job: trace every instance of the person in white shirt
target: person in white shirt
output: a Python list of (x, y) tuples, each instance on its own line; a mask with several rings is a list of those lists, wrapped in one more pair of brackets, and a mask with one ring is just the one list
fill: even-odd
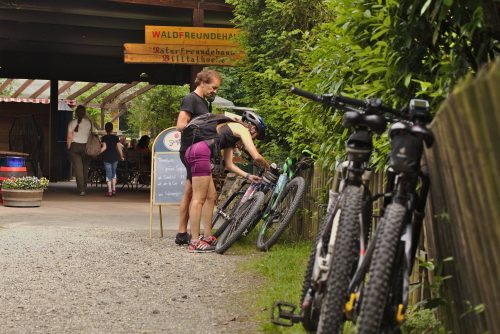
[(84, 196), (87, 187), (89, 163), (90, 162), (89, 158), (85, 152), (86, 145), (91, 129), (91, 121), (87, 116), (85, 107), (82, 105), (78, 105), (75, 110), (76, 118), (71, 121), (68, 125), (67, 136), (67, 147), (70, 153), (73, 169), (76, 179), (78, 193), (82, 196)]

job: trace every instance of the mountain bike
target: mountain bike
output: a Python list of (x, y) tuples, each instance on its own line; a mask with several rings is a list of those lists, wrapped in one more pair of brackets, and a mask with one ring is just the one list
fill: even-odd
[(304, 194), (305, 190), (305, 182), (304, 178), (298, 175), (301, 171), (311, 167), (314, 162), (313, 158), (315, 154), (305, 149), (302, 153), (302, 157), (298, 163), (294, 166), (292, 158), (288, 157), (284, 163), (277, 181), (268, 200), (268, 204), (261, 214), (262, 225), (259, 231), (256, 243), (258, 249), (262, 251), (267, 251), (275, 244), (289, 225), (293, 216), (297, 210)]
[(346, 304), (346, 315), (357, 321), (358, 333), (366, 334), (373, 333), (400, 333), (400, 327), (404, 321), (409, 299), (409, 280), (418, 247), (430, 181), (426, 166), (421, 166), (421, 159), (423, 152), (423, 146), (431, 147), (434, 141), (433, 133), (426, 127), (431, 121), (429, 103), (424, 100), (412, 99), (407, 110), (407, 119), (396, 122), (390, 127), (389, 134), (391, 141), (388, 178), (384, 199), (384, 213), (374, 238), (370, 246), (364, 261), (354, 275), (348, 290), (349, 298)]
[(212, 220), (212, 229), (214, 229), (213, 234), (217, 239), (231, 222), (235, 215), (234, 215), (242, 197), (245, 193), (246, 189), (250, 184), (245, 179), (236, 190), (219, 206), (217, 208)]
[[(297, 174), (301, 171), (312, 166), (313, 161), (312, 152), (304, 151), (300, 161), (294, 166), (291, 158), (287, 158), (281, 170), (276, 164), (272, 162), (270, 170), (262, 174), (262, 181), (252, 185), (246, 190), (245, 194), (241, 195), (242, 190), (237, 191), (231, 195), (225, 203), (236, 202), (238, 197), (241, 196), (239, 202), (234, 208), (229, 219), (225, 219), (226, 222), (222, 224), (220, 229), (230, 230), (226, 233), (222, 232), (216, 246), (216, 252), (222, 254), (234, 244), (240, 237), (248, 235), (263, 218), (264, 220), (257, 239), (257, 247), (261, 250), (268, 250), (279, 238), (289, 224), (300, 203), (305, 190), (305, 180)], [(247, 198), (251, 200), (249, 204), (243, 205)], [(227, 211), (223, 211), (219, 216), (227, 215)], [(251, 209), (249, 205), (256, 205)]]
[(318, 95), (293, 87), (291, 92), (344, 112), (343, 117), (343, 125), (354, 130), (346, 141), (347, 161), (337, 165), (334, 189), (330, 196), (327, 214), (321, 224), (307, 267), (301, 296), (300, 315), (295, 314), (295, 306), (288, 303), (276, 302), (273, 308), (272, 322), (279, 325), (290, 326), (300, 321), (305, 329), (312, 332), (321, 332), (320, 319), (328, 319), (328, 332), (337, 333), (343, 325), (345, 297), (351, 277), (364, 255), (366, 249), (371, 228), (373, 199), (369, 187), (371, 172), (369, 162), (373, 146), (372, 140), (373, 134), (381, 134), (385, 130), (387, 121), (382, 112), (391, 110), (378, 99), (362, 101), (339, 95), (326, 94)]
[[(243, 194), (241, 189), (232, 194), (225, 203), (229, 203), (234, 201), (238, 201), (235, 207), (229, 211), (222, 211), (220, 215), (225, 221), (221, 226), (225, 226), (216, 243), (216, 252), (222, 254), (234, 244), (239, 238), (248, 234), (255, 226), (258, 221), (261, 214), (261, 209), (264, 205), (265, 198), (265, 194), (277, 181), (279, 172), (275, 164), (271, 164), (270, 171), (263, 172), (261, 181), (257, 183), (252, 183)], [(214, 223), (216, 218), (214, 216)]]

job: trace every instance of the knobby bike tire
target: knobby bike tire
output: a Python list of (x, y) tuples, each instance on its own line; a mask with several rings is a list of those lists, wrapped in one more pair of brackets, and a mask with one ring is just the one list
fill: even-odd
[(386, 208), (381, 228), (376, 237), (375, 249), (369, 271), (368, 281), (365, 289), (363, 293), (363, 299), (359, 316), (358, 334), (374, 334), (379, 333), (388, 297), (391, 276), (393, 269), (393, 265), (399, 242), (404, 219), (406, 212), (406, 208), (399, 204), (393, 203)]
[(245, 191), (239, 190), (230, 195), (224, 202), (221, 206), (218, 207), (214, 216), (212, 220), (212, 229), (216, 228), (216, 230), (213, 234), (217, 239), (227, 227), (229, 224), (232, 216), (233, 216), (237, 209), (238, 204)]
[(318, 333), (340, 333), (346, 320), (344, 309), (347, 298), (348, 287), (357, 263), (359, 245), (358, 241), (360, 230), (359, 219), (362, 207), (363, 190), (359, 187), (355, 186), (347, 186), (342, 199), (342, 207), (337, 234), (336, 234), (332, 260), (327, 281), (327, 289), (320, 312), (320, 317), (318, 327)]
[(274, 214), (269, 216), (263, 224), (259, 232), (257, 239), (257, 248), (262, 251), (268, 251), (278, 240), (290, 223), (293, 216), (297, 210), (305, 190), (305, 180), (301, 177), (296, 177), (286, 184), (280, 202), (276, 205), (277, 210)]
[(239, 207), (232, 220), (230, 224), (221, 235), (216, 244), (216, 253), (222, 254), (233, 245), (250, 225), (257, 219), (264, 201), (264, 193), (258, 191), (253, 194), (253, 196)]
[[(302, 317), (301, 321), (305, 330), (309, 332), (316, 332), (319, 320), (319, 309), (315, 308), (315, 304), (321, 304), (321, 301), (317, 301), (316, 299), (321, 299), (323, 295), (324, 291), (323, 287), (317, 286), (313, 298), (307, 306), (303, 305), (307, 292), (311, 289), (313, 272), (315, 265), (318, 244), (322, 238), (325, 241), (330, 239), (332, 222), (335, 218), (338, 213), (339, 215), (340, 208), (334, 203), (333, 207), (336, 209), (331, 213), (322, 218), (319, 224), (319, 230), (309, 258), (303, 282), (300, 301), (300, 305), (302, 310)], [(329, 244), (324, 244), (325, 251), (326, 253)]]

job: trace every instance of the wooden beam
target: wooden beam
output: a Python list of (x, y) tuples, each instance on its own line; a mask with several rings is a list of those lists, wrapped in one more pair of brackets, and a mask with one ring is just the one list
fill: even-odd
[(96, 85), (98, 84), (95, 82), (90, 82), (76, 92), (68, 96), (66, 99), (71, 100), (69, 99), (74, 99), (87, 91)]
[(32, 79), (27, 79), (16, 91), (12, 96), (13, 98), (17, 98), (27, 87), (31, 85), (34, 80)]
[(76, 81), (69, 81), (65, 83), (58, 91), (58, 93), (59, 95), (66, 91), (68, 89), (73, 85), (74, 85)]
[(0, 94), (12, 83), (13, 79), (6, 79), (0, 86)]
[(29, 98), (36, 98), (48, 89), (49, 89), (50, 85), (50, 80), (48, 81), (32, 94)]
[(95, 92), (93, 93), (84, 100), (82, 102), (83, 105), (85, 105), (96, 97), (100, 95), (111, 88), (117, 84), (115, 83), (109, 83), (100, 88)]
[(143, 94), (153, 88), (157, 86), (153, 85), (147, 85), (132, 93), (122, 99), (118, 102), (119, 105), (123, 105), (127, 103), (133, 99)]
[(107, 1), (123, 3), (151, 6), (171, 7), (178, 8), (184, 8), (188, 9), (199, 8), (210, 11), (229, 12), (233, 12), (233, 7), (227, 4), (223, 1), (211, 0), (206, 0), (202, 1), (198, 0), (107, 0)]
[(129, 84), (126, 84), (121, 87), (112, 93), (107, 96), (102, 100), (101, 105), (103, 106), (108, 103), (112, 101), (121, 94), (127, 90), (137, 85), (139, 82), (136, 81)]

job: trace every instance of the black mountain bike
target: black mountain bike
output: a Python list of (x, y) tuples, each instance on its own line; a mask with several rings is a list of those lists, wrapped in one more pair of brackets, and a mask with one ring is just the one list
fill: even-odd
[(278, 301), (273, 308), (273, 323), (290, 327), (295, 322), (301, 321), (305, 329), (312, 332), (323, 332), (322, 327), (317, 328), (321, 318), (332, 320), (328, 327), (328, 332), (337, 333), (343, 324), (345, 297), (352, 276), (366, 249), (371, 228), (373, 199), (369, 189), (370, 172), (369, 161), (373, 147), (372, 140), (373, 133), (380, 134), (385, 130), (387, 122), (382, 112), (390, 110), (378, 98), (362, 101), (338, 95), (327, 94), (318, 95), (295, 88), (291, 88), (293, 93), (322, 103), (326, 106), (344, 111), (343, 125), (354, 130), (346, 142), (348, 161), (339, 165), (336, 171), (341, 180), (336, 185), (336, 191), (330, 198), (327, 217), (320, 223), (320, 229), (306, 271), (301, 297), (301, 315), (295, 315), (295, 306)]
[(358, 325), (358, 333), (366, 334), (373, 333), (400, 333), (400, 327), (404, 321), (408, 304), (409, 288), (409, 281), (419, 242), (426, 201), (430, 185), (430, 181), (427, 168), (421, 165), (424, 144), (428, 147), (432, 146), (434, 139), (433, 134), (426, 126), (431, 120), (429, 104), (426, 100), (412, 99), (407, 110), (407, 120), (394, 123), (389, 132), (392, 147), (390, 155), (388, 178), (384, 200), (384, 213), (374, 238), (371, 242), (365, 258), (354, 275), (349, 287), (346, 309)]
[[(265, 199), (265, 194), (272, 185), (277, 181), (279, 172), (275, 164), (272, 164), (269, 171), (263, 172), (261, 181), (257, 183), (252, 183), (243, 193), (243, 187), (231, 195), (222, 206), (227, 208), (222, 210), (219, 208), (216, 215), (213, 221), (214, 225), (220, 217), (224, 220), (219, 230), (222, 230), (216, 244), (216, 252), (222, 254), (232, 246), (240, 237), (245, 236), (255, 227), (261, 216), (261, 209), (264, 205)], [(237, 202), (233, 208), (229, 208), (232, 202)]]

